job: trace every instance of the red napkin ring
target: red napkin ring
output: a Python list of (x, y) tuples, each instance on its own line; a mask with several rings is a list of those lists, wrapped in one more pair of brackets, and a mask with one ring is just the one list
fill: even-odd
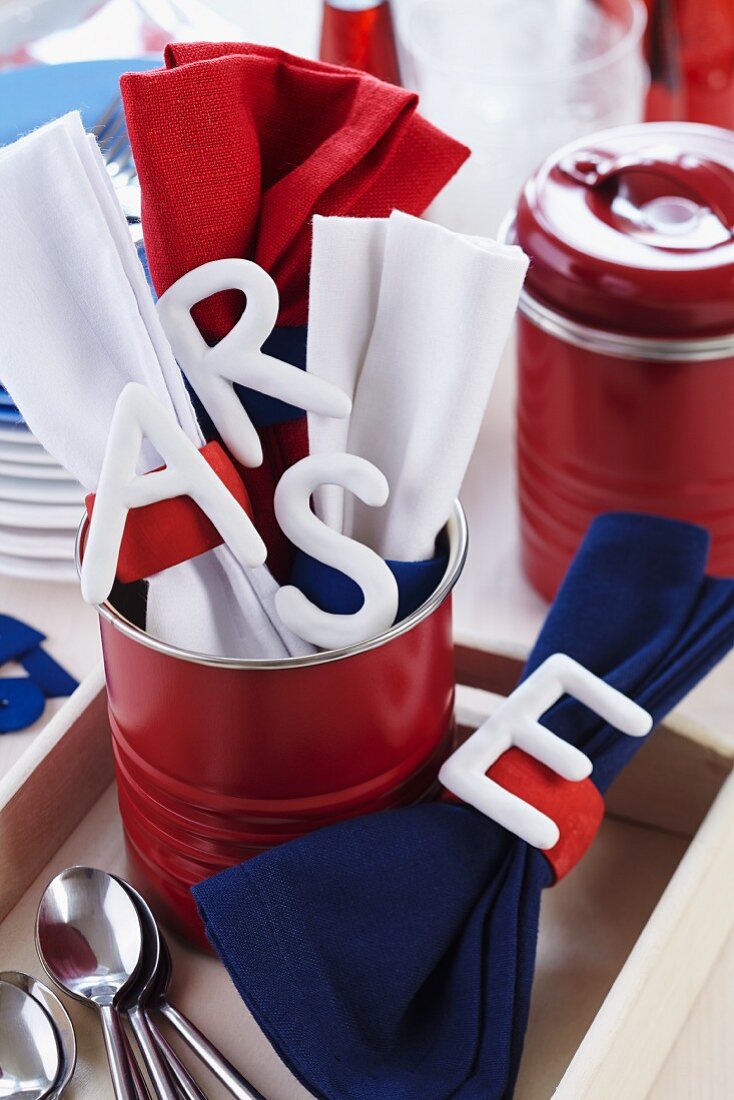
[[(117, 578), (125, 584), (140, 580), (198, 556), (222, 544), (223, 538), (212, 522), (191, 498), (182, 496), (131, 509), (128, 513), (118, 560)], [(213, 440), (199, 449), (208, 464), (246, 512), (252, 517), (252, 510), (246, 487), (236, 466), (219, 443)], [(85, 499), (87, 514), (90, 520), (94, 509), (95, 494), (90, 492)]]
[(562, 878), (578, 863), (593, 841), (604, 816), (605, 806), (603, 797), (591, 780), (571, 781), (565, 779), (520, 749), (511, 748), (500, 757), (488, 772), (489, 777), (506, 789), (516, 794), (553, 819), (560, 829), (560, 838), (554, 847), (543, 851), (554, 872), (556, 882)]
[[(605, 806), (603, 797), (590, 779), (571, 781), (565, 779), (523, 751), (514, 747), (507, 750), (486, 773), (489, 778), (553, 819), (559, 828), (560, 837), (555, 846), (542, 852), (552, 866), (556, 883), (572, 870), (587, 851), (594, 839), (604, 816)], [(445, 791), (441, 800), (458, 804), (462, 801), (449, 791)]]
[(643, 737), (651, 730), (652, 718), (643, 708), (565, 654), (557, 653), (547, 657), (442, 765), (438, 778), (446, 789), (545, 854), (559, 880), (577, 863), (592, 841), (605, 812), (603, 799), (589, 778), (594, 764), (585, 753), (544, 726), (540, 719), (567, 693), (618, 730), (632, 737)]

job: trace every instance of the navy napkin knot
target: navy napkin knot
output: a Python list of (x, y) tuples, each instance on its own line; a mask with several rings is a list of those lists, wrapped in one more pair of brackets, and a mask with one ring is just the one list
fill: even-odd
[[(434, 803), (373, 814), (329, 827), (274, 849), (196, 886), (193, 891), (209, 937), (248, 1007), (284, 1062), (308, 1090), (324, 1100), (507, 1100), (513, 1094), (526, 1028), (534, 965), (541, 893), (554, 879), (546, 857), (467, 806)], [(734, 581), (705, 576), (708, 538), (703, 530), (674, 520), (623, 514), (600, 517), (591, 525), (527, 663), (527, 675), (554, 652), (565, 652), (646, 708), (658, 723), (734, 644)], [(594, 762), (593, 782), (604, 792), (641, 743), (621, 735), (578, 703), (566, 697), (545, 716), (544, 724), (583, 750)]]

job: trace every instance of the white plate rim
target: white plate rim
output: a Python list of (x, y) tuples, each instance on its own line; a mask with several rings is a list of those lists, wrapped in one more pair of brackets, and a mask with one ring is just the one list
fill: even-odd
[(69, 472), (56, 463), (43, 465), (36, 462), (25, 463), (21, 461), (7, 460), (0, 455), (0, 476), (23, 479), (46, 480), (52, 482), (65, 481), (71, 483), (78, 484)]
[(84, 508), (84, 492), (79, 483), (37, 479), (10, 478), (0, 474), (0, 503), (19, 503), (45, 505), (71, 505)]
[(84, 513), (84, 507), (68, 504), (39, 504), (0, 500), (0, 527), (13, 527), (44, 528), (51, 531), (64, 530), (76, 530)]
[(0, 554), (0, 574), (28, 580), (42, 580), (63, 583), (70, 583), (79, 581), (74, 562), (35, 559), (31, 560)]

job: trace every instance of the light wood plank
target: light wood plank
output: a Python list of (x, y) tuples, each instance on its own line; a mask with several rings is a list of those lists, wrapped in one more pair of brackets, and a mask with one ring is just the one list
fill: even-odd
[(645, 1100), (689, 1012), (731, 930), (734, 919), (734, 833), (734, 775), (728, 779), (631, 954), (553, 1097), (559, 1100)]
[[(0, 575), (0, 611), (18, 618), (46, 635), (45, 649), (80, 682), (99, 662), (101, 654), (97, 611), (82, 600), (78, 585), (20, 580)], [(32, 745), (36, 738), (65, 703), (65, 699), (48, 700), (42, 714), (36, 722), (26, 729), (0, 736), (0, 780)], [(27, 675), (22, 667), (9, 663), (2, 668), (2, 676)]]
[[(676, 872), (688, 840), (675, 829), (661, 830), (608, 818), (589, 854), (570, 877), (545, 896), (532, 1014), (517, 1100), (546, 1100), (570, 1061), (571, 1065), (557, 1092), (558, 1100), (636, 1100), (652, 1082), (725, 936), (733, 905), (711, 905), (723, 866), (731, 859), (734, 836), (725, 826), (734, 796), (730, 777)], [(2, 887), (3, 913), (16, 903), (0, 926), (0, 957), (39, 974), (32, 947), (33, 916), (43, 887), (54, 872), (71, 863), (81, 862), (127, 872), (114, 786), (86, 814), (78, 798), (91, 802), (95, 787), (104, 788), (112, 771), (101, 669), (96, 671), (0, 786), (0, 874), (9, 874)], [(218, 963), (176, 944), (177, 994), (182, 1006), (211, 1029), (213, 1036), (272, 1100), (299, 1100), (307, 1095), (285, 1071), (237, 998)], [(676, 729), (652, 739), (645, 763), (649, 775), (626, 793), (626, 813), (648, 813), (650, 786), (666, 757), (681, 758), (670, 774), (680, 786), (675, 795), (683, 800), (699, 787), (694, 775), (708, 776), (712, 792), (732, 762), (716, 753), (704, 733), (693, 743)], [(79, 1032), (83, 1066), (69, 1100), (90, 1100), (111, 1095), (92, 1014), (70, 1005)], [(501, 698), (478, 689), (462, 687), (459, 692), (460, 719), (474, 724), (490, 714)], [(669, 986), (682, 941), (690, 959), (671, 997)], [(615, 1092), (624, 1066), (639, 1084), (639, 1091)], [(654, 1042), (639, 1046), (644, 1022), (654, 1021)], [(642, 1021), (635, 998), (654, 990)], [(645, 923), (671, 875), (671, 881), (646, 928)], [(619, 969), (641, 931), (641, 937), (619, 976)], [(215, 1100), (221, 1095), (213, 1086), (207, 1092)]]
[(39, 871), (87, 812), (110, 782), (113, 772), (112, 756), (103, 675), (101, 665), (81, 685), (0, 783), (0, 920), (7, 914)]
[[(686, 842), (677, 837), (608, 820), (602, 827), (597, 843), (576, 872), (545, 897), (532, 1016), (522, 1077), (516, 1100), (545, 1100), (576, 1049), (679, 859)], [(219, 962), (171, 940), (175, 979), (172, 1000), (198, 1022), (270, 1100), (307, 1100), (308, 1095), (280, 1063), (239, 999)], [(65, 866), (81, 862), (128, 874), (114, 786), (104, 794), (38, 876), (0, 927), (0, 956), (6, 965), (42, 975), (33, 944), (32, 931), (38, 902), (48, 880)], [(66, 1001), (79, 1037), (80, 1067), (67, 1100), (112, 1100), (97, 1023), (92, 1013), (75, 1002)], [(209, 1100), (227, 1100), (227, 1094), (201, 1076)], [(623, 901), (616, 885), (621, 882), (626, 893)], [(549, 1058), (549, 1039), (554, 1045)], [(589, 913), (598, 915), (592, 924)]]
[(722, 1041), (722, 1035), (731, 1030), (731, 1024), (734, 1019), (734, 936), (730, 936), (714, 964), (703, 988), (646, 1100), (727, 1100), (733, 1094), (731, 1084), (734, 1080), (734, 1045), (729, 1041)]

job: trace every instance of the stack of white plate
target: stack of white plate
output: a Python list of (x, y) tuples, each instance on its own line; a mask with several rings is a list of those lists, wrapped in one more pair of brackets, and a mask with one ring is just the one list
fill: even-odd
[(21, 578), (58, 581), (75, 581), (74, 549), (76, 533), (84, 508), (84, 489), (41, 446), (26, 426), (5, 390), (0, 386), (0, 573)]

